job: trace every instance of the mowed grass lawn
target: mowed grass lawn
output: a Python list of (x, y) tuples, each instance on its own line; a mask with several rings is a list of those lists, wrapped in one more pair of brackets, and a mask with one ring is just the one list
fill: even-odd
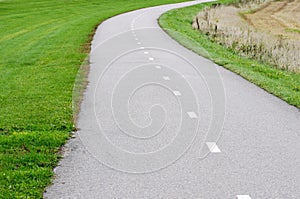
[(183, 0), (83, 0), (1, 0), (0, 5), (0, 130), (0, 198), (41, 198), (43, 190), (51, 182), (52, 170), (59, 158), (59, 149), (65, 142), (70, 132), (74, 130), (72, 111), (72, 93), (74, 81), (79, 68), (89, 51), (89, 41), (96, 26), (102, 21), (112, 16), (135, 9), (168, 3), (175, 3)]
[(197, 53), (207, 57), (216, 63), (236, 73), (259, 86), (269, 92), (284, 100), (288, 103), (297, 107), (300, 108), (300, 74), (281, 69), (274, 68), (267, 64), (255, 60), (240, 56), (232, 50), (210, 40), (208, 36), (192, 28), (192, 21), (199, 12), (206, 7), (218, 4), (227, 4), (239, 1), (237, 0), (218, 0), (220, 1), (195, 5), (193, 6), (172, 10), (162, 15), (159, 21), (160, 25), (176, 40), (183, 45)]

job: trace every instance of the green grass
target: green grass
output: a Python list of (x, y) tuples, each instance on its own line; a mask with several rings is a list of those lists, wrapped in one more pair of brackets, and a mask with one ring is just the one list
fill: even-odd
[(198, 31), (192, 29), (192, 20), (200, 10), (208, 6), (212, 6), (213, 4), (220, 3), (226, 4), (235, 1), (233, 0), (225, 0), (227, 1), (222, 1), (200, 4), (184, 8), (172, 10), (162, 15), (159, 21), (162, 28), (164, 28), (167, 33), (176, 40), (183, 45), (197, 53), (206, 57), (212, 60), (216, 63), (236, 73), (259, 86), (267, 91), (284, 100), (290, 104), (300, 108), (300, 74), (275, 68), (268, 65), (254, 60), (239, 56), (230, 49), (228, 49), (210, 40), (206, 35), (202, 34)]
[(300, 29), (294, 29), (288, 28), (284, 30), (287, 32), (300, 33)]
[(59, 157), (57, 153), (60, 147), (64, 144), (64, 140), (68, 138), (68, 132), (53, 131), (51, 132), (15, 132), (4, 135), (0, 135), (0, 166), (1, 170), (0, 185), (0, 198), (40, 198), (45, 186), (49, 184), (52, 176), (52, 169), (56, 164)]
[[(63, 145), (68, 137), (70, 132), (74, 130), (74, 125), (72, 107), (72, 94), (74, 82), (79, 68), (89, 52), (89, 42), (96, 26), (102, 21), (112, 16), (135, 9), (168, 3), (180, 2), (185, 0), (117, 0), (113, 1), (107, 0), (19, 0), (5, 0), (0, 2), (0, 125), (0, 198), (41, 198), (43, 190), (50, 182), (53, 168), (57, 162), (59, 157), (57, 153), (59, 147)], [(76, 82), (76, 87), (81, 88), (80, 83)]]

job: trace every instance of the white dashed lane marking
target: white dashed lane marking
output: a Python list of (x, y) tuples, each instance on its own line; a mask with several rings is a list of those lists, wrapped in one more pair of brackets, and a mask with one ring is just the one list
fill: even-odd
[(152, 61), (155, 59), (151, 57), (150, 56), (149, 60)]
[(187, 114), (188, 114), (190, 118), (195, 119), (193, 118), (198, 118), (195, 112), (187, 112)]
[(171, 79), (167, 76), (163, 76), (163, 79), (167, 81), (169, 81)]
[(237, 199), (250, 199), (252, 198), (248, 195), (237, 195)]
[(150, 53), (146, 51), (145, 53), (144, 51), (144, 54), (148, 54)]
[(174, 95), (177, 96), (181, 96), (181, 93), (178, 91), (173, 91)]
[(156, 69), (161, 69), (161, 66), (155, 66)]
[(213, 153), (217, 153), (221, 152), (221, 151), (218, 146), (217, 146), (215, 142), (206, 142), (206, 144), (211, 152)]

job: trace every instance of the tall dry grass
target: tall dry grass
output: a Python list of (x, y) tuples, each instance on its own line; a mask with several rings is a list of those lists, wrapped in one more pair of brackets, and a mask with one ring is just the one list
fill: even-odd
[[(234, 5), (230, 8), (227, 6), (219, 6), (205, 9), (196, 16), (193, 21), (193, 28), (199, 30), (209, 36), (213, 40), (218, 43), (232, 49), (240, 55), (259, 60), (270, 64), (276, 67), (293, 71), (300, 72), (300, 40), (292, 40), (284, 37), (283, 35), (277, 36), (272, 35), (265, 32), (259, 32), (246, 23), (239, 14), (242, 12), (248, 12), (255, 9), (259, 9), (264, 0), (250, 1), (244, 0), (239, 3)], [(232, 15), (227, 19), (223, 15), (227, 13)], [(232, 12), (236, 12), (234, 17)], [(232, 18), (236, 17), (236, 19)]]

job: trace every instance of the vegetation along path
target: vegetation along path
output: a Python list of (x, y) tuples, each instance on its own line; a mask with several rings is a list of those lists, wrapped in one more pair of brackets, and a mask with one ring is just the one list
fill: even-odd
[(0, 0), (0, 7), (0, 132), (0, 198), (40, 198), (44, 189), (51, 181), (52, 171), (58, 160), (59, 147), (64, 144), (71, 131), (75, 130), (73, 124), (72, 95), (75, 79), (78, 71), (89, 51), (90, 41), (95, 27), (105, 19), (124, 12), (140, 8), (180, 1), (181, 0), (149, 0), (145, 1), (127, 0), (116, 0), (112, 1), (102, 0), (82, 0), (72, 1), (50, 0)]
[[(66, 152), (57, 169), (54, 184), (44, 194), (45, 198), (215, 198), (236, 198), (240, 199), (263, 198), (300, 198), (297, 184), (299, 184), (298, 169), (300, 121), (299, 109), (272, 95), (241, 77), (181, 46), (167, 35), (158, 25), (157, 20), (167, 10), (199, 3), (195, 1), (179, 4), (162, 6), (138, 10), (110, 18), (99, 26), (93, 39), (90, 57), (90, 73), (88, 77), (89, 83), (83, 99), (82, 106), (78, 119), (79, 130), (65, 148)], [(160, 18), (160, 23), (166, 31), (185, 45), (202, 54), (213, 59), (220, 57), (218, 61), (224, 65), (239, 69), (247, 74), (255, 73), (248, 69), (241, 68), (235, 63), (243, 62), (250, 65), (254, 63), (208, 41), (201, 40), (204, 36), (192, 29), (192, 20), (199, 10), (210, 4), (201, 5), (169, 11)], [(277, 70), (266, 68), (270, 73)], [(260, 65), (257, 69), (263, 69)]]

